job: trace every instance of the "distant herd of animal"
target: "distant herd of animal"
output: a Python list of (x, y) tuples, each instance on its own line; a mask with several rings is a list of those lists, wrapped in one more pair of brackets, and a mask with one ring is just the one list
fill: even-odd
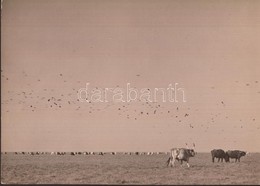
[[(120, 153), (116, 152), (14, 152), (15, 155), (24, 155), (28, 154), (29, 155), (42, 155), (46, 154), (55, 155), (73, 155), (71, 156), (80, 155), (110, 155), (108, 154), (113, 155), (121, 154), (128, 155), (152, 155), (167, 154), (167, 152), (118, 152)], [(3, 152), (0, 154), (8, 154), (7, 152)]]
[[(193, 144), (193, 148), (192, 149), (188, 148), (172, 148), (171, 151), (170, 156), (167, 161), (167, 166), (171, 166), (173, 167), (176, 160), (181, 162), (181, 166), (184, 160), (186, 162), (188, 167), (190, 167), (189, 163), (189, 159), (190, 157), (194, 157), (196, 153), (195, 150), (195, 144)], [(217, 158), (219, 163), (219, 161), (223, 162), (223, 158), (226, 162), (230, 162), (230, 159), (235, 159), (235, 162), (240, 162), (240, 158), (248, 154), (247, 152), (238, 150), (229, 150), (225, 152), (224, 150), (220, 149), (215, 149), (211, 150), (212, 161), (214, 164), (215, 158)]]

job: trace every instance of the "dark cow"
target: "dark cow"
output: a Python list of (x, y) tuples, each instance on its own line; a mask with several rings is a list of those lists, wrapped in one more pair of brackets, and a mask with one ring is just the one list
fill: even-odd
[(193, 149), (183, 148), (172, 148), (171, 150), (171, 154), (168, 160), (167, 161), (167, 166), (171, 165), (173, 168), (175, 160), (181, 161), (181, 166), (184, 160), (185, 161), (186, 161), (188, 167), (190, 167), (189, 163), (189, 159), (190, 157), (194, 157), (195, 155), (195, 144), (193, 144), (194, 148)]
[(237, 150), (229, 150), (226, 152), (229, 158), (234, 159), (235, 159), (235, 162), (238, 162), (236, 161), (240, 162), (240, 159), (241, 157), (246, 155), (247, 153), (243, 151)]
[(222, 163), (224, 158), (227, 163), (229, 161), (229, 157), (225, 151), (221, 149), (213, 149), (211, 152), (212, 157), (212, 161), (214, 164), (214, 159), (217, 158), (218, 158), (218, 162), (221, 160)]

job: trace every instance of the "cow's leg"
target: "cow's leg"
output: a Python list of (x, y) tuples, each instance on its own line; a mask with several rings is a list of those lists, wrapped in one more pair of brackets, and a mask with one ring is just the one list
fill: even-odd
[(186, 159), (188, 160), (186, 160), (188, 168), (190, 167), (189, 162), (189, 158)]
[(214, 164), (214, 157), (212, 157), (212, 161)]
[(171, 166), (172, 160), (173, 159), (169, 158), (168, 165), (169, 166)]
[(168, 167), (171, 163), (172, 158), (170, 156), (169, 159), (167, 161), (167, 165)]
[(183, 165), (183, 160), (181, 160), (181, 168)]
[(175, 162), (175, 158), (172, 158), (171, 161), (171, 167), (173, 167)]
[(223, 158), (221, 158), (221, 162), (223, 162)]
[(170, 157), (167, 162), (168, 162), (168, 165), (166, 166), (170, 166), (173, 167), (174, 163), (174, 158), (172, 157)]
[(220, 160), (220, 158), (218, 158), (218, 163)]
[(238, 162), (240, 162), (240, 158), (238, 158)]
[(189, 168), (190, 167), (189, 162), (187, 159), (187, 167)]
[(169, 164), (172, 168), (174, 161), (173, 163), (174, 159), (173, 157), (170, 157), (169, 160), (168, 166)]

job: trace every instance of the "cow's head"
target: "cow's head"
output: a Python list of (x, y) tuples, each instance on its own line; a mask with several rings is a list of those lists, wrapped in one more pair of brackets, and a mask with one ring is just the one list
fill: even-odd
[(189, 155), (193, 157), (195, 156), (195, 152), (194, 149), (188, 149)]
[(240, 155), (243, 156), (247, 155), (246, 154), (246, 152), (242, 151), (240, 151)]
[(193, 143), (193, 150), (196, 155), (197, 153), (195, 150), (195, 143)]
[(225, 162), (231, 162), (229, 160), (229, 156), (227, 152), (225, 152), (225, 157), (224, 155)]
[(193, 147), (191, 150), (188, 146), (186, 142), (186, 149), (187, 149), (190, 156), (194, 157), (196, 153), (195, 150), (195, 143), (193, 143)]

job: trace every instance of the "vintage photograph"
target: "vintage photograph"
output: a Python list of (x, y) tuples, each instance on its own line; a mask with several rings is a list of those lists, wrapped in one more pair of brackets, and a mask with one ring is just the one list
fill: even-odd
[(1, 0), (1, 184), (48, 184), (163, 185), (243, 185), (260, 185), (260, 1), (254, 0)]

